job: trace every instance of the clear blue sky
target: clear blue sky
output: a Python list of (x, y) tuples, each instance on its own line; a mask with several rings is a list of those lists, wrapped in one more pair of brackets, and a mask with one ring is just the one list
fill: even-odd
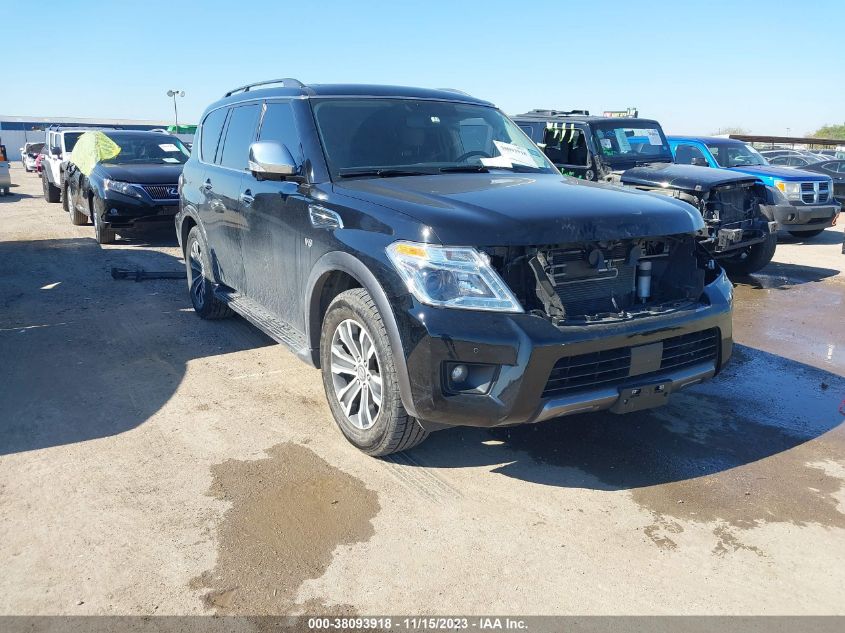
[(0, 114), (17, 115), (172, 119), (172, 103), (164, 94), (169, 87), (187, 91), (180, 103), (180, 121), (196, 122), (203, 109), (228, 89), (254, 80), (290, 76), (309, 82), (388, 83), (429, 87), (455, 87), (492, 101), (512, 115), (534, 107), (606, 109), (639, 108), (641, 115), (658, 119), (673, 133), (709, 133), (725, 126), (740, 126), (757, 133), (805, 133), (823, 124), (845, 122), (845, 44), (840, 36), (845, 22), (845, 4), (842, 0), (793, 2), (781, 0), (651, 1), (448, 1), (384, 2), (309, 0), (301, 1), (147, 0), (135, 2), (80, 0), (60, 3), (6, 0), (0, 12), (4, 56), (0, 70)]

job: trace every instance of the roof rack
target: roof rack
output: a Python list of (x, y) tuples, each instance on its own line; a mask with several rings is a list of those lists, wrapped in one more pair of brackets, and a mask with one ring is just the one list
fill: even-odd
[(546, 109), (533, 109), (528, 113), (534, 115), (553, 116), (557, 117), (574, 116), (590, 116), (590, 112), (587, 110), (578, 110), (562, 111)]
[(303, 83), (296, 79), (292, 78), (282, 78), (280, 79), (268, 80), (249, 84), (236, 88), (225, 93), (224, 98), (239, 92), (247, 92), (254, 87), (276, 84), (281, 84), (286, 87), (303, 88), (307, 87)]

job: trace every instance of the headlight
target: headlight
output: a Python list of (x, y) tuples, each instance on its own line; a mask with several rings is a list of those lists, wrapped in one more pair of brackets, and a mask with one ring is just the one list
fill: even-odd
[(140, 192), (132, 184), (125, 182), (106, 179), (104, 181), (104, 189), (108, 191), (113, 191), (128, 196), (141, 198)]
[(780, 180), (775, 180), (775, 184), (776, 188), (783, 192), (788, 199), (793, 200), (797, 200), (801, 198), (800, 187), (800, 183), (794, 182), (787, 182)]
[(387, 246), (386, 252), (390, 260), (414, 297), (422, 303), (432, 306), (504, 312), (523, 312), (522, 308), (507, 286), (490, 265), (488, 257), (473, 248), (437, 246), (419, 243), (399, 241)]

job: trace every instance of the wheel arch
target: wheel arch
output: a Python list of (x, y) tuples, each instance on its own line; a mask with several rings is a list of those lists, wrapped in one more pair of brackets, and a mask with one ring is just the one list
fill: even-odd
[(178, 214), (176, 228), (177, 239), (181, 250), (184, 256), (189, 231), (195, 226), (199, 226), (204, 239), (208, 243), (206, 232), (204, 227), (200, 221), (195, 208), (191, 206), (186, 207)]
[(369, 293), (378, 308), (387, 331), (393, 354), (402, 403), (410, 416), (417, 417), (412, 397), (403, 343), (391, 303), (383, 287), (370, 268), (353, 255), (345, 252), (336, 251), (327, 253), (316, 262), (309, 276), (304, 297), (305, 324), (307, 348), (299, 355), (315, 367), (320, 368), (320, 340), (323, 318), (330, 302), (339, 293), (350, 288), (361, 287)]

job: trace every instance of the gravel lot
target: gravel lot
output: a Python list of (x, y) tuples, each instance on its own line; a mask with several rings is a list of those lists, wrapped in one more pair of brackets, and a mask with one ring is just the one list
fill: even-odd
[(343, 440), (325, 405), (319, 374), (240, 319), (207, 323), (194, 316), (183, 281), (113, 281), (110, 267), (181, 270), (180, 254), (170, 231), (97, 246), (91, 226), (73, 227), (60, 205), (44, 202), (39, 179), (15, 166), (13, 195), (0, 203), (0, 614), (388, 613), (501, 614), (845, 614), (845, 569), (845, 281), (841, 226), (805, 243), (784, 236), (766, 273), (736, 281), (735, 358), (719, 378), (677, 395), (664, 409), (632, 415), (592, 414), (511, 430), (456, 429), (439, 432), (409, 454), (379, 461), (360, 454)]

